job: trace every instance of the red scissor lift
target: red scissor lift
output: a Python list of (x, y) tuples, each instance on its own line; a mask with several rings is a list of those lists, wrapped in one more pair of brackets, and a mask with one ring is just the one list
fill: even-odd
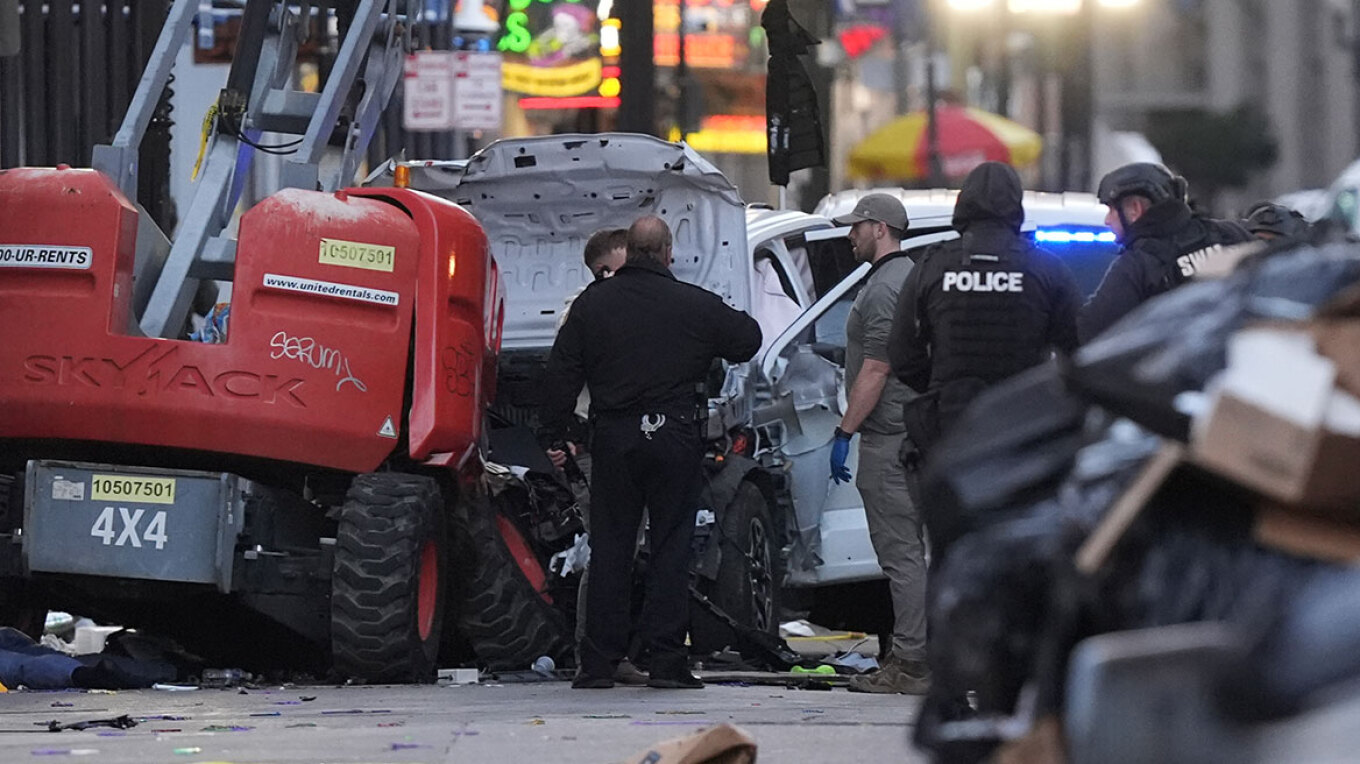
[[(219, 102), (218, 125), (194, 199), (172, 243), (135, 204), (137, 146), (199, 3), (176, 1), (119, 137), (96, 150), (95, 169), (25, 168), (0, 171), (0, 492), (0, 617), (19, 625), (51, 604), (133, 625), (184, 626), (182, 612), (198, 613), (200, 632), (229, 633), (231, 624), (210, 615), (241, 604), (238, 626), (253, 617), (310, 646), (329, 647), (337, 672), (371, 681), (433, 681), (450, 592), (451, 548), (482, 478), (483, 413), (493, 394), (504, 295), (480, 225), (457, 205), (405, 188), (346, 188), (399, 74), (407, 40), (402, 9), (394, 2), (360, 1), (322, 94), (291, 92), (291, 62), (309, 9), (265, 0), (247, 2), (233, 72)], [(281, 189), (240, 215), (237, 239), (225, 238), (248, 157), (263, 133), (296, 137)], [(225, 342), (189, 340), (191, 298), (210, 280), (232, 283)], [(335, 179), (320, 178), (321, 159), (338, 125), (345, 144)], [(233, 637), (236, 646), (261, 652), (272, 648)]]

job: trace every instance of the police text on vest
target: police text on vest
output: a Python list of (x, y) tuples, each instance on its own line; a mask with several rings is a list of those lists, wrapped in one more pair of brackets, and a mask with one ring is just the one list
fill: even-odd
[(1018, 272), (980, 271), (949, 271), (944, 274), (943, 283), (943, 291), (976, 292), (1009, 292), (1016, 293), (1023, 292), (1023, 272)]

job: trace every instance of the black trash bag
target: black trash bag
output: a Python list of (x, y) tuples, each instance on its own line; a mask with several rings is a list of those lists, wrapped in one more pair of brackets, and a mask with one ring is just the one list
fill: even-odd
[(1223, 280), (1191, 283), (1147, 302), (1096, 339), (1079, 349), (1066, 375), (1074, 391), (1120, 415), (1129, 418), (1164, 436), (1186, 441), (1190, 417), (1177, 407), (1177, 397), (1184, 393), (1202, 391), (1209, 379), (1225, 367), (1227, 339), (1248, 323), (1270, 320), (1299, 321), (1308, 319), (1321, 306), (1360, 281), (1360, 245), (1334, 244), (1321, 247), (1307, 247), (1259, 261)]
[[(994, 507), (976, 517), (972, 530), (958, 539), (932, 575), (929, 592), (931, 686), (917, 721), (915, 743), (943, 762), (979, 762), (1003, 741), (1002, 727), (1019, 723), (1021, 689), (1028, 685), (1035, 687), (1034, 714), (1060, 710), (1069, 651), (1085, 636), (1119, 628), (1143, 618), (1147, 609), (1137, 595), (1136, 568), (1117, 577), (1105, 592), (1099, 583), (1078, 578), (1071, 566), (1076, 551), (1161, 445), (1158, 438), (1124, 419), (1089, 428), (1091, 441), (1067, 460), (1072, 464), (1059, 485), (1023, 509)], [(971, 707), (960, 700), (973, 692)], [(1107, 595), (1116, 606), (1106, 608)]]
[(1039, 498), (1051, 495), (1069, 470), (1082, 443), (1087, 404), (1067, 392), (1056, 364), (1049, 364), (1020, 374), (983, 393), (975, 400), (952, 431), (932, 452), (921, 483), (923, 519), (931, 534), (933, 560), (940, 563), (955, 540), (984, 525), (1004, 518), (988, 516), (1028, 505)]
[[(1013, 715), (1021, 689), (1032, 677), (1038, 643), (1045, 619), (1052, 560), (1062, 555), (1067, 548), (1058, 529), (1056, 502), (1035, 508), (1031, 516), (987, 527), (958, 539), (949, 557), (939, 565), (929, 584), (928, 605), (930, 630), (928, 656), (932, 680), (915, 725), (914, 744), (932, 753), (936, 762), (979, 762), (1004, 741), (999, 730), (982, 729), (975, 721)], [(972, 705), (962, 701), (974, 692)]]

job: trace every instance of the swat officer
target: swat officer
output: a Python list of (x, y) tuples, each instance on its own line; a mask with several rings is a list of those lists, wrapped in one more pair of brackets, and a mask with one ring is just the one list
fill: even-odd
[(644, 504), (649, 512), (646, 599), (639, 629), (651, 652), (649, 687), (696, 688), (703, 684), (688, 671), (685, 638), (688, 622), (688, 562), (702, 476), (697, 390), (716, 357), (739, 363), (751, 359), (761, 344), (760, 326), (746, 313), (730, 308), (715, 294), (678, 280), (670, 273), (672, 232), (661, 218), (646, 215), (628, 230), (626, 262), (614, 277), (595, 281), (577, 298), (554, 343), (545, 375), (542, 437), (550, 445), (561, 441), (583, 384), (591, 390), (591, 583), (587, 594), (585, 634), (579, 647), (580, 662), (574, 688), (612, 688), (615, 672), (628, 647), (630, 594), (635, 546)]
[(1131, 163), (1108, 173), (1099, 183), (1097, 198), (1109, 208), (1105, 221), (1124, 245), (1094, 294), (1078, 314), (1078, 334), (1082, 343), (1091, 340), (1146, 300), (1187, 282), (1211, 256), (1224, 246), (1253, 240), (1250, 232), (1238, 222), (1195, 218), (1186, 201), (1187, 182), (1156, 163)]
[(984, 388), (1051, 358), (1054, 349), (1070, 353), (1077, 345), (1075, 321), (1081, 295), (1070, 269), (1056, 256), (1035, 246), (1019, 233), (1024, 218), (1022, 185), (1014, 169), (1000, 162), (987, 162), (974, 169), (966, 178), (957, 200), (952, 222), (961, 237), (931, 246), (912, 270), (898, 300), (888, 351), (892, 370), (909, 388), (924, 393), (906, 405), (906, 424), (911, 440), (925, 453)]

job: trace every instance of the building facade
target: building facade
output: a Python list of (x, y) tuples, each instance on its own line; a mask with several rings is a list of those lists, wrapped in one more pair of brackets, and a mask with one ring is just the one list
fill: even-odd
[(1199, 107), (1225, 112), (1245, 103), (1255, 105), (1268, 117), (1278, 148), (1278, 159), (1270, 170), (1257, 174), (1245, 188), (1228, 191), (1218, 201), (1218, 213), (1237, 212), (1252, 201), (1302, 189), (1323, 188), (1360, 153), (1356, 60), (1360, 44), (1352, 0), (1144, 0), (1135, 13), (1096, 13), (1091, 56), (1095, 88), (1094, 112), (1098, 123), (1115, 130), (1147, 131), (1150, 115), (1164, 109)]

